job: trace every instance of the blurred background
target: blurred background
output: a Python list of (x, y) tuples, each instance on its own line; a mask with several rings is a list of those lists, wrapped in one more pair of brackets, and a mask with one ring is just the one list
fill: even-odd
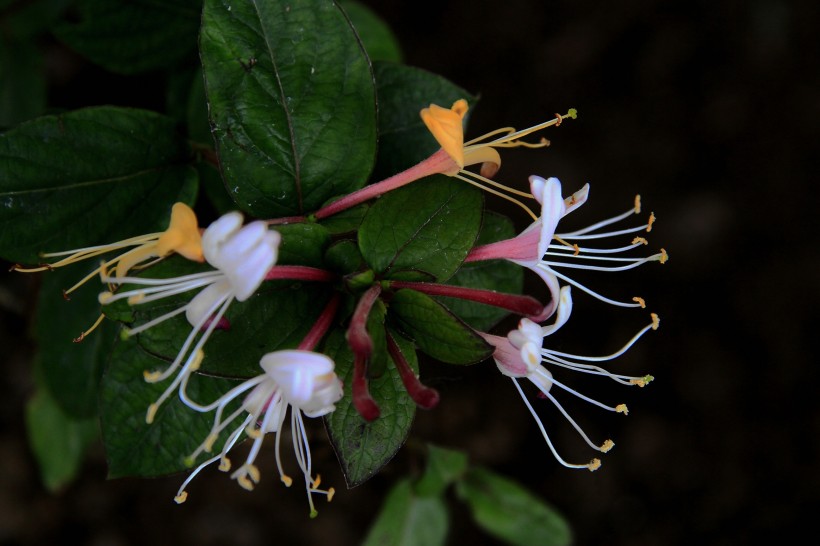
[[(809, 340), (818, 326), (820, 255), (816, 242), (817, 131), (820, 115), (817, 27), (820, 4), (764, 0), (714, 2), (643, 0), (614, 2), (510, 0), (428, 1), (371, 0), (367, 3), (395, 30), (408, 63), (438, 73), (481, 97), (472, 114), (468, 138), (505, 125), (528, 126), (575, 106), (580, 117), (544, 134), (553, 144), (546, 150), (508, 153), (498, 179), (524, 188), (529, 174), (560, 177), (567, 192), (591, 182), (590, 202), (567, 219), (577, 228), (630, 208), (635, 192), (658, 218), (650, 238), (650, 249), (666, 248), (671, 261), (617, 274), (577, 276), (591, 287), (611, 296), (644, 296), (648, 311), (615, 309), (576, 292), (573, 320), (547, 342), (554, 349), (585, 354), (606, 354), (617, 349), (657, 312), (663, 324), (612, 366), (627, 373), (652, 373), (657, 380), (644, 390), (622, 388), (612, 382), (572, 380), (578, 390), (609, 403), (628, 403), (630, 415), (613, 415), (564, 397), (567, 408), (593, 438), (612, 438), (617, 445), (598, 472), (572, 471), (557, 465), (512, 385), (501, 380), (491, 362), (459, 370), (426, 365), (421, 376), (443, 394), (437, 410), (418, 413), (410, 442), (380, 475), (354, 490), (345, 490), (331, 449), (315, 428), (314, 463), (338, 490), (332, 505), (321, 509), (320, 521), (309, 521), (302, 494), (271, 485), (248, 494), (218, 472), (207, 472), (196, 480), (187, 503), (179, 507), (170, 502), (183, 476), (107, 482), (103, 449), (94, 447), (76, 483), (53, 495), (44, 490), (25, 437), (23, 409), (33, 387), (28, 314), (36, 299), (36, 279), (2, 273), (0, 345), (5, 355), (0, 390), (0, 544), (82, 543), (87, 544), (358, 544), (390, 485), (418, 464), (418, 446), (426, 442), (468, 451), (472, 461), (518, 479), (568, 518), (578, 544), (638, 545), (787, 543), (807, 529), (820, 504), (818, 360)], [(110, 102), (162, 109), (164, 75), (152, 74), (126, 79), (91, 65), (48, 34), (38, 44), (46, 66), (49, 105), (60, 110)], [(568, 460), (587, 461), (590, 452), (560, 415), (545, 410), (544, 419), (558, 448)], [(464, 507), (454, 504), (449, 544), (500, 544), (473, 527)], [(272, 448), (261, 456), (263, 474), (273, 472)]]

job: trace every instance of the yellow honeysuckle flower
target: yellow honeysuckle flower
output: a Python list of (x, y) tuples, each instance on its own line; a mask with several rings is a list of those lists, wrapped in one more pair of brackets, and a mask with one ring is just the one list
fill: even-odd
[(123, 277), (136, 266), (154, 258), (162, 259), (175, 252), (190, 260), (198, 262), (204, 261), (200, 231), (194, 211), (184, 203), (178, 202), (173, 205), (169, 225), (166, 231), (138, 236), (109, 244), (51, 253), (41, 254), (45, 258), (66, 256), (56, 262), (44, 264), (38, 267), (28, 268), (16, 265), (12, 269), (21, 272), (36, 272), (50, 270), (93, 258), (118, 250), (135, 247), (103, 263), (78, 282), (64, 292), (66, 296), (102, 272), (114, 267), (116, 278)]
[[(489, 187), (492, 186), (522, 197), (533, 198), (530, 194), (514, 189), (491, 180), (500, 168), (501, 160), (498, 148), (511, 148), (516, 147), (539, 148), (549, 146), (549, 141), (543, 138), (538, 142), (527, 142), (520, 139), (550, 126), (559, 126), (564, 119), (577, 117), (577, 110), (571, 109), (565, 114), (556, 114), (553, 119), (519, 131), (511, 127), (501, 128), (464, 143), (464, 138), (462, 121), (469, 108), (465, 99), (458, 99), (449, 109), (433, 104), (421, 110), (420, 116), (431, 133), (452, 161), (452, 165), (443, 169), (442, 173), (462, 180), (489, 192), (516, 203), (529, 213), (535, 219), (535, 215), (522, 203)], [(480, 173), (475, 173), (465, 170), (465, 167), (480, 164)]]

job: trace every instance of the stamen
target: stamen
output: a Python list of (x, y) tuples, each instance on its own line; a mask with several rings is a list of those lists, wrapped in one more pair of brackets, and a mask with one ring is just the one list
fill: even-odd
[(590, 447), (597, 450), (601, 450), (601, 448), (592, 442), (587, 435), (572, 417), (568, 413), (563, 407), (555, 398), (553, 395), (548, 392), (541, 391), (559, 410), (562, 414), (570, 423)]
[(661, 255), (659, 259), (660, 264), (665, 264), (668, 260), (669, 258), (667, 253), (664, 248), (661, 248)]
[(653, 225), (656, 220), (656, 218), (654, 214), (654, 212), (653, 211), (650, 215), (646, 228), (646, 232), (651, 232), (652, 228)]
[(560, 273), (552, 269), (544, 267), (539, 267), (545, 270), (557, 277), (562, 279), (579, 289), (596, 298), (606, 303), (622, 307), (640, 307), (639, 303), (632, 303), (620, 302), (607, 298), (596, 292)]
[(628, 415), (628, 409), (626, 405), (624, 404), (620, 404), (615, 407), (615, 411), (618, 413), (623, 413), (624, 415)]
[(565, 461), (556, 451), (540, 419), (522, 390), (516, 378), (511, 378), (514, 384), (526, 406), (535, 420), (549, 448), (553, 455), (559, 463), (568, 468), (573, 468), (578, 469), (590, 467), (588, 465), (578, 464), (572, 464)]
[(601, 463), (600, 459), (596, 458), (595, 458), (586, 465), (586, 468), (592, 472), (596, 471), (597, 470), (601, 467)]
[(613, 441), (611, 439), (607, 439), (599, 448), (601, 452), (606, 453), (610, 451), (615, 445)]
[(633, 297), (632, 300), (636, 302), (640, 305), (641, 308), (646, 308), (645, 300), (643, 298), (639, 297)]
[[(488, 179), (486, 179), (475, 173), (469, 171), (463, 170), (458, 174), (454, 175), (454, 177), (481, 189), (489, 193), (497, 196), (510, 202), (515, 204), (521, 208), (535, 221), (539, 218), (531, 211), (531, 209), (516, 199), (495, 190), (467, 177), (468, 175), (483, 181), (492, 182)], [(493, 186), (498, 183), (493, 182)]]
[(651, 327), (653, 330), (657, 330), (659, 326), (660, 322), (659, 316), (655, 313), (651, 313), (650, 315), (652, 320), (652, 324)]
[(100, 315), (93, 324), (90, 328), (82, 332), (78, 337), (73, 339), (73, 343), (79, 343), (83, 341), (85, 337), (92, 333), (102, 322), (104, 318), (104, 314), (100, 314)]
[(642, 237), (635, 237), (632, 242), (633, 245), (643, 244), (644, 245), (648, 245), (648, 240)]
[(641, 198), (640, 194), (636, 194), (634, 201), (634, 213), (638, 215), (641, 211)]

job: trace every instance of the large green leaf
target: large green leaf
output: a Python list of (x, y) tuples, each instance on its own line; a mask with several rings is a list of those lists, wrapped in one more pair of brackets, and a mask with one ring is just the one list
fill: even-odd
[(202, 0), (76, 0), (79, 17), (77, 22), (61, 24), (56, 30), (57, 36), (80, 53), (111, 71), (126, 74), (131, 74), (175, 65), (187, 56), (194, 57)]
[(51, 391), (53, 400), (69, 415), (76, 418), (87, 418), (97, 414), (100, 378), (117, 336), (119, 325), (111, 320), (104, 320), (100, 326), (78, 344), (72, 341), (94, 324), (101, 312), (97, 296), (104, 288), (98, 279), (93, 279), (74, 292), (68, 302), (63, 298), (62, 292), (84, 276), (93, 266), (89, 264), (72, 266), (43, 274), (43, 282), (39, 297), (35, 322), (35, 332), (38, 343), (37, 357), (45, 385)]
[(376, 129), (375, 85), (367, 57), (348, 20), (332, 0), (254, 0), (243, 2), (224, 0), (205, 0), (200, 47), (211, 117), (226, 185), (240, 207), (258, 217), (289, 216), (315, 210), (331, 197), (346, 194), (362, 186), (367, 179), (375, 159)]
[[(509, 294), (520, 294), (523, 286), (523, 268), (506, 260), (490, 260), (464, 264), (453, 277), (448, 280), (448, 284), (496, 291)], [(441, 297), (438, 299), (453, 313), (474, 328), (485, 332), (510, 313), (506, 310), (483, 304), (455, 298)], [(506, 217), (489, 212), (485, 212), (481, 231), (476, 242), (476, 246), (511, 238), (515, 235), (515, 229), (511, 221)]]
[(190, 149), (177, 133), (172, 119), (148, 111), (111, 107), (98, 107), (80, 110), (61, 115), (38, 118), (0, 135), (0, 255), (12, 261), (39, 263), (39, 252), (58, 251), (104, 243), (166, 229), (172, 204), (176, 201), (193, 203), (198, 186), (196, 171), (189, 165)]
[(454, 274), (474, 244), (481, 225), (483, 197), (480, 191), (464, 183), (445, 176), (433, 176), (386, 194), (370, 207), (359, 229), (359, 245), (365, 259), (373, 270), (387, 278), (395, 277), (406, 271), (420, 271), (431, 275), (438, 280), (445, 280)]
[(463, 480), (457, 483), (456, 491), (460, 499), (468, 504), (477, 523), (488, 532), (509, 544), (520, 546), (565, 546), (571, 543), (571, 532), (565, 520), (551, 507), (517, 483), (482, 468), (474, 468), (469, 471)]
[(410, 167), (434, 153), (440, 146), (421, 120), (419, 111), (433, 103), (447, 107), (460, 98), (464, 98), (474, 105), (477, 99), (458, 86), (439, 76), (417, 68), (386, 62), (375, 62), (374, 66), (379, 104), (379, 150), (373, 176), (377, 179), (383, 179)]
[(366, 50), (371, 61), (386, 61), (401, 62), (402, 58), (401, 50), (397, 40), (388, 25), (371, 10), (359, 2), (351, 0), (346, 0), (340, 3), (351, 21)]
[(364, 542), (364, 546), (437, 546), (445, 543), (448, 526), (448, 513), (446, 504), (441, 496), (419, 496), (415, 494), (409, 480), (404, 480), (399, 482), (392, 488), (385, 501)]
[[(101, 396), (101, 417), (103, 441), (109, 466), (109, 478), (131, 476), (156, 476), (188, 469), (185, 460), (206, 438), (213, 422), (213, 415), (196, 412), (185, 406), (175, 394), (161, 405), (152, 424), (146, 424), (146, 411), (158, 398), (172, 380), (149, 385), (143, 379), (143, 371), (163, 368), (167, 362), (145, 351), (132, 339), (118, 344), (113, 353), (111, 364), (103, 378)], [(187, 392), (191, 398), (202, 404), (213, 402), (237, 383), (233, 381), (194, 375), (188, 385)], [(223, 434), (213, 451), (218, 452), (227, 435)]]
[[(405, 390), (398, 372), (394, 365), (388, 365), (386, 372), (381, 377), (370, 380), (369, 385), (371, 394), (381, 409), (380, 418), (368, 423), (358, 413), (352, 403), (352, 393), (349, 386), (353, 373), (353, 355), (346, 343), (344, 332), (337, 329), (330, 335), (323, 351), (335, 360), (336, 372), (346, 385), (343, 398), (336, 404), (336, 410), (324, 418), (332, 443), (349, 487), (355, 487), (371, 477), (390, 461), (406, 439), (415, 414), (416, 406)], [(399, 336), (393, 336), (413, 371), (418, 372), (418, 365), (413, 345)]]
[(398, 291), (390, 301), (388, 315), (394, 324), (414, 340), (417, 347), (430, 356), (445, 363), (456, 364), (470, 364), (478, 362), (490, 356), (493, 351), (493, 347), (439, 303), (430, 297), (414, 290), (405, 289)]

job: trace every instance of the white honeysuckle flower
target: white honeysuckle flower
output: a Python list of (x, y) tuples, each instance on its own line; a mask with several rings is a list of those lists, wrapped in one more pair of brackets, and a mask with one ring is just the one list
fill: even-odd
[[(319, 489), (320, 476), (312, 477), (310, 449), (302, 415), (309, 417), (319, 417), (331, 413), (342, 396), (342, 383), (335, 373), (333, 360), (323, 354), (301, 350), (283, 350), (266, 354), (259, 362), (265, 373), (241, 383), (211, 404), (200, 407), (200, 411), (215, 411), (214, 423), (207, 439), (187, 458), (191, 464), (202, 453), (211, 451), (220, 434), (234, 422), (241, 420), (229, 435), (220, 454), (207, 460), (198, 466), (181, 486), (175, 499), (179, 504), (187, 498), (185, 488), (202, 469), (219, 460), (219, 469), (226, 472), (232, 468), (227, 454), (244, 432), (254, 441), (244, 463), (230, 475), (244, 488), (251, 491), (262, 476), (254, 463), (266, 433), (275, 433), (276, 462), (282, 482), (289, 487), (293, 481), (283, 470), (280, 454), (280, 435), (289, 406), (295, 458), (304, 477), (312, 518), (316, 513), (311, 494), (325, 494), (330, 501), (334, 493), (333, 487), (327, 490)], [(226, 407), (247, 392), (239, 408), (223, 418)]]
[(614, 354), (600, 357), (590, 357), (570, 354), (542, 348), (544, 338), (558, 330), (568, 319), (572, 308), (571, 287), (565, 286), (561, 290), (555, 322), (548, 326), (541, 326), (526, 318), (521, 320), (517, 329), (510, 332), (506, 338), (487, 334), (481, 335), (496, 348), (493, 357), (500, 372), (511, 378), (526, 406), (534, 418), (555, 459), (568, 468), (586, 468), (594, 472), (602, 465), (600, 459), (595, 458), (586, 464), (574, 464), (566, 462), (557, 452), (540, 418), (530, 403), (516, 378), (526, 378), (536, 385), (544, 397), (550, 400), (590, 447), (603, 453), (607, 452), (615, 445), (609, 438), (599, 446), (591, 441), (587, 435), (556, 399), (550, 389), (555, 386), (599, 407), (613, 412), (627, 414), (626, 404), (608, 406), (584, 395), (555, 379), (551, 370), (547, 366), (559, 367), (582, 373), (605, 376), (622, 384), (644, 386), (654, 379), (651, 375), (636, 377), (611, 373), (595, 364), (590, 364), (614, 359), (626, 352), (649, 329), (657, 329), (659, 322), (658, 316), (652, 313), (652, 322), (639, 331), (627, 344)]
[[(173, 362), (163, 371), (144, 371), (145, 380), (152, 383), (162, 381), (176, 373), (175, 379), (147, 412), (146, 421), (150, 424), (161, 404), (179, 387), (182, 402), (190, 403), (184, 393), (184, 380), (201, 364), (203, 347), (222, 319), (233, 300), (245, 301), (257, 290), (268, 272), (276, 264), (281, 237), (279, 233), (268, 229), (265, 222), (259, 221), (243, 226), (242, 213), (232, 211), (213, 222), (202, 234), (202, 252), (206, 262), (217, 270), (163, 279), (139, 277), (109, 276), (104, 269), (101, 274), (103, 282), (111, 284), (133, 284), (141, 287), (123, 292), (105, 292), (99, 295), (99, 303), (106, 304), (125, 298), (131, 305), (143, 304), (197, 289), (202, 289), (189, 303), (183, 306), (134, 328), (123, 331), (127, 337), (138, 334), (184, 312), (192, 328)], [(188, 404), (196, 410), (197, 404)]]
[[(645, 307), (644, 299), (637, 297), (628, 302), (612, 300), (590, 289), (557, 270), (560, 269), (580, 269), (609, 272), (625, 271), (651, 261), (665, 262), (669, 259), (665, 250), (646, 257), (612, 257), (611, 255), (624, 253), (648, 243), (643, 237), (634, 237), (628, 245), (610, 248), (596, 248), (580, 246), (580, 242), (632, 234), (642, 231), (650, 231), (655, 220), (654, 214), (650, 215), (648, 223), (626, 229), (602, 232), (603, 228), (621, 221), (634, 214), (640, 213), (640, 197), (636, 196), (634, 206), (626, 212), (573, 232), (556, 233), (558, 222), (565, 216), (585, 203), (589, 194), (589, 184), (568, 198), (562, 198), (560, 181), (554, 177), (546, 179), (532, 175), (529, 179), (533, 197), (542, 205), (541, 216), (520, 234), (514, 238), (474, 248), (467, 257), (467, 262), (495, 259), (506, 259), (530, 269), (543, 279), (551, 294), (551, 304), (547, 305), (541, 316), (534, 318), (539, 322), (548, 319), (556, 308), (560, 290), (559, 279), (583, 291), (604, 302), (623, 307)], [(603, 265), (593, 265), (586, 262), (596, 262)]]

